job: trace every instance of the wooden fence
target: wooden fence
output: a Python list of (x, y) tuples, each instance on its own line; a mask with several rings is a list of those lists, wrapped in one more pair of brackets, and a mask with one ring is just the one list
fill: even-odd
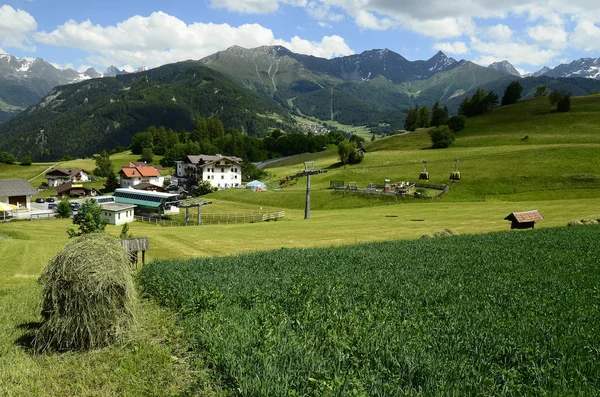
[[(274, 211), (270, 212), (258, 212), (244, 213), (222, 214), (201, 214), (201, 225), (221, 225), (241, 223), (255, 223), (260, 222), (275, 221), (283, 219), (285, 216), (285, 211)], [(183, 220), (160, 219), (153, 217), (135, 216), (135, 220), (152, 224), (164, 226), (182, 227), (183, 226), (198, 226), (197, 215), (192, 215), (187, 223)]]

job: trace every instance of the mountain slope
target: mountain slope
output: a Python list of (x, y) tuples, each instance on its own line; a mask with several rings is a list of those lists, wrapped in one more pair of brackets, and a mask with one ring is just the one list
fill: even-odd
[(562, 64), (544, 74), (549, 77), (553, 77), (557, 78), (562, 77), (572, 77), (570, 78), (578, 77), (594, 79), (600, 79), (600, 58), (582, 58), (567, 64)]
[(290, 116), (272, 101), (238, 85), (217, 72), (207, 68), (196, 62), (189, 61), (165, 66), (140, 73), (85, 81), (80, 83), (56, 87), (37, 105), (0, 126), (0, 149), (9, 151), (18, 156), (28, 154), (37, 160), (55, 160), (66, 154), (79, 156), (88, 155), (116, 145), (129, 145), (133, 134), (154, 125), (179, 130), (191, 131), (200, 117), (215, 117), (221, 119), (226, 127), (236, 128), (251, 134), (259, 135), (267, 132), (269, 127), (281, 127), (282, 123), (293, 124)]

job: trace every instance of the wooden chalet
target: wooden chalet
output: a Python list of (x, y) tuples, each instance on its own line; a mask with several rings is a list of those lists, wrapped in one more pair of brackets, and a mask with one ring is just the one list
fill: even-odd
[(514, 212), (510, 214), (503, 219), (513, 222), (511, 224), (511, 229), (533, 229), (536, 221), (543, 220), (544, 218), (541, 213), (537, 210), (530, 210), (532, 211), (520, 212)]
[(98, 191), (82, 184), (70, 183), (66, 183), (60, 185), (56, 187), (57, 194), (59, 198), (74, 197), (80, 197), (78, 198), (87, 197), (92, 197), (98, 195)]

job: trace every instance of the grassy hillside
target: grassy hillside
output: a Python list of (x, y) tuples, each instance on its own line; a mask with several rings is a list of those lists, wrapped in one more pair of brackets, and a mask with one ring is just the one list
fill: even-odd
[[(386, 204), (396, 204), (394, 200), (374, 200), (347, 196), (327, 190), (330, 180), (356, 182), (363, 188), (370, 183), (383, 183), (384, 179), (415, 181), (423, 167), (422, 161), (427, 159), (431, 183), (446, 184), (458, 157), (463, 179), (458, 183), (452, 183), (450, 191), (440, 200), (445, 201), (498, 201), (547, 200), (561, 198), (600, 197), (600, 159), (597, 155), (600, 148), (600, 95), (573, 98), (573, 112), (565, 114), (554, 113), (546, 97), (522, 101), (514, 105), (494, 109), (488, 114), (468, 119), (466, 129), (458, 133), (455, 145), (449, 149), (433, 150), (426, 130), (383, 138), (364, 144), (368, 152), (362, 163), (344, 168), (340, 166), (335, 148), (316, 154), (303, 156), (272, 164), (269, 169), (273, 188), (282, 177), (295, 174), (303, 168), (302, 161), (316, 161), (319, 168), (327, 170), (327, 174), (312, 177), (312, 203), (314, 208), (334, 209)], [(278, 191), (268, 192), (259, 198), (248, 192), (217, 192), (214, 197), (233, 201), (262, 202), (288, 208), (302, 208), (306, 183), (303, 179)], [(416, 200), (402, 201), (410, 204)]]

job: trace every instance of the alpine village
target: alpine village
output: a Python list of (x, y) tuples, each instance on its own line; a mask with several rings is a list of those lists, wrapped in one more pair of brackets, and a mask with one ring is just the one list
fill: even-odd
[[(97, 5), (54, 22), (38, 2), (9, 2), (0, 8), (0, 396), (600, 396), (600, 57), (559, 58), (600, 51), (600, 9), (591, 11), (589, 30), (569, 11), (556, 14), (565, 28), (577, 24), (561, 44), (548, 44), (548, 67), (531, 70), (535, 38), (541, 24), (519, 39), (510, 18), (533, 24), (537, 20), (533, 10), (494, 15), (503, 24), (484, 28), (492, 20), (473, 5), (474, 36), (470, 39), (430, 39), (450, 26), (433, 24), (420, 31), (421, 14), (381, 2), (275, 1), (244, 2), (213, 0), (192, 6), (208, 14), (186, 16), (188, 1), (164, 6), (164, 12), (137, 1), (116, 6), (120, 19), (105, 19)], [(290, 15), (303, 15), (293, 40), (258, 39), (270, 20), (277, 38), (283, 24), (298, 25)], [(506, 29), (513, 32), (511, 48), (504, 59), (490, 55)], [(317, 21), (337, 35), (306, 41)], [(389, 49), (368, 49), (358, 35), (380, 39)], [(357, 51), (325, 52), (330, 41)], [(144, 48), (154, 39), (160, 51)], [(384, 42), (383, 33), (397, 38)]]

